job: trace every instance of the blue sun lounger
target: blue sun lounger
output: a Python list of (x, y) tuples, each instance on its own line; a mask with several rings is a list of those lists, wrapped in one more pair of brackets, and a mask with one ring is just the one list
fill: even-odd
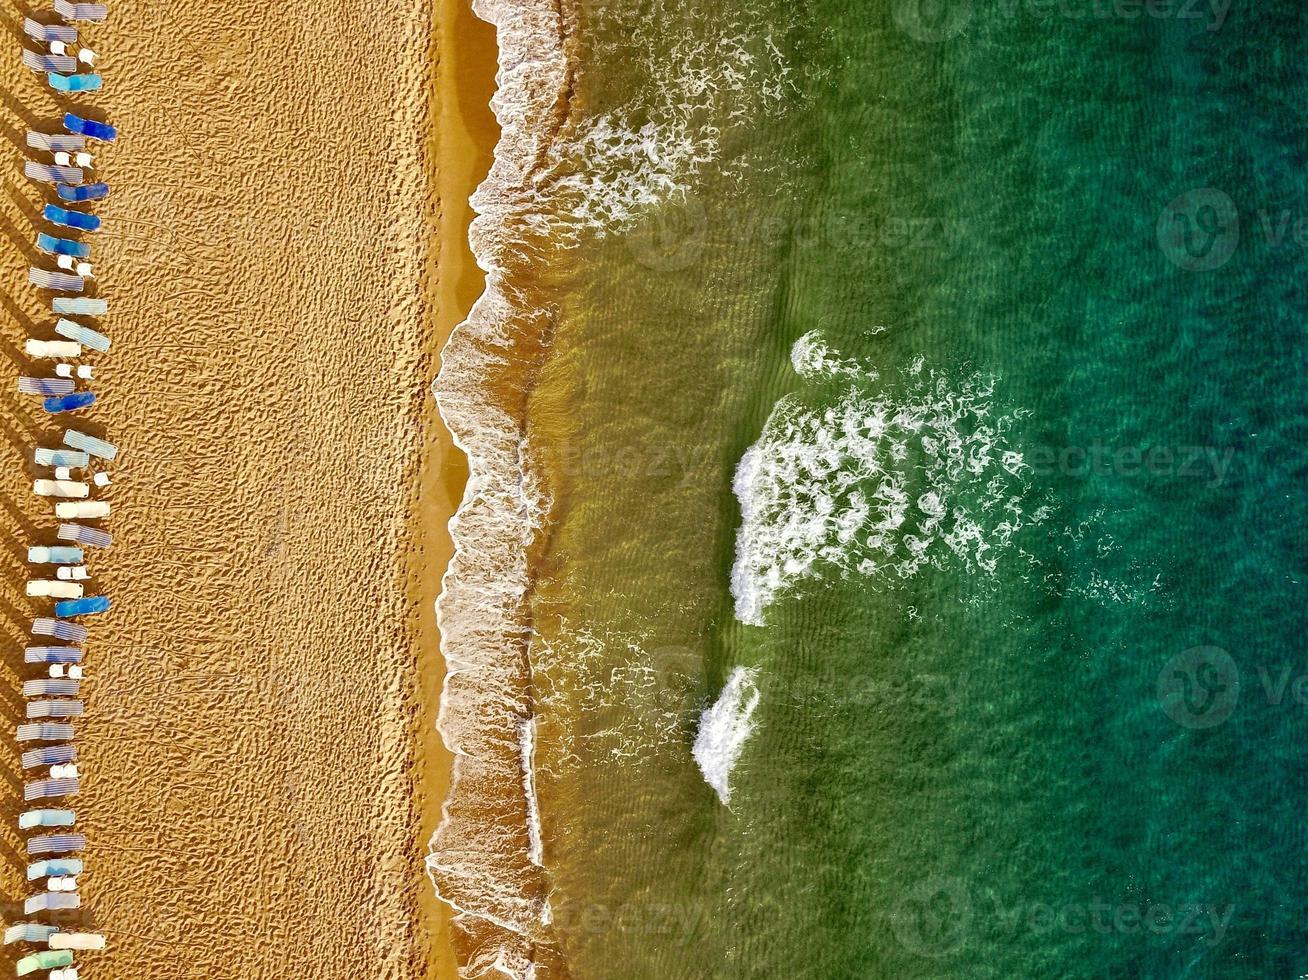
[(44, 54), (25, 49), (22, 53), (22, 61), (25, 67), (37, 72), (56, 73), (71, 73), (76, 71), (77, 62), (74, 57), (66, 55)]
[(101, 225), (101, 220), (98, 216), (67, 209), (51, 204), (45, 204), (43, 211), (43, 217), (54, 224), (90, 232), (98, 231)]
[(36, 243), (37, 248), (48, 253), (58, 255), (66, 255), (78, 258), (90, 258), (90, 245), (85, 243), (53, 236), (42, 232), (37, 234)]
[(60, 319), (55, 326), (55, 332), (62, 337), (78, 342), (83, 346), (98, 352), (107, 352), (110, 348), (110, 339), (107, 335), (66, 319)]
[(72, 379), (64, 378), (40, 378), (23, 376), (18, 379), (18, 390), (20, 394), (41, 395), (45, 396), (66, 395), (74, 391), (75, 383)]
[(82, 135), (88, 138), (106, 142), (114, 141), (118, 134), (116, 128), (108, 124), (80, 117), (72, 113), (66, 113), (63, 118), (63, 123), (66, 129), (71, 133)]
[(107, 17), (107, 5), (97, 3), (74, 3), (67, 0), (55, 0), (54, 5), (55, 11), (66, 20), (79, 20), (97, 22), (104, 21)]
[(82, 625), (68, 622), (51, 617), (41, 617), (33, 620), (31, 631), (33, 635), (42, 636), (49, 636), (74, 643), (80, 643), (86, 640), (89, 633), (88, 628)]
[(80, 647), (68, 646), (45, 646), (43, 647), (26, 647), (25, 652), (25, 662), (30, 664), (34, 663), (57, 664), (81, 663), (83, 651)]
[(80, 184), (84, 178), (84, 173), (81, 167), (44, 164), (33, 161), (26, 161), (24, 165), (24, 173), (28, 178), (39, 182), (61, 184)]
[(74, 727), (70, 724), (53, 723), (46, 722), (42, 723), (28, 723), (17, 726), (17, 738), (19, 742), (28, 741), (60, 742), (71, 741), (74, 737)]
[(73, 134), (47, 134), (29, 130), (26, 137), (26, 143), (29, 148), (47, 152), (76, 152), (81, 151), (85, 148), (86, 140), (84, 136)]
[(38, 288), (69, 292), (81, 292), (84, 286), (84, 281), (82, 277), (70, 273), (51, 271), (32, 266), (29, 270), (29, 281)]
[(47, 765), (63, 764), (77, 761), (77, 748), (74, 744), (45, 745), (39, 748), (22, 753), (21, 759), (22, 767), (26, 769)]
[[(79, 781), (75, 778), (67, 778), (63, 779), (47, 779), (26, 783), (24, 787), (24, 799), (29, 802), (33, 800), (59, 796), (74, 795), (79, 792)], [(29, 853), (32, 842), (29, 841)]]
[(24, 20), (24, 32), (34, 40), (46, 43), (54, 41), (61, 41), (67, 43), (76, 43), (78, 35), (77, 27), (62, 24), (50, 25), (43, 24), (27, 16)]
[(111, 601), (108, 596), (94, 596), (77, 599), (59, 601), (55, 603), (55, 615), (62, 618), (103, 613), (110, 609)]
[(62, 315), (76, 315), (101, 316), (107, 313), (108, 305), (107, 300), (81, 297), (55, 297), (52, 303), (52, 308), (55, 313)]
[(83, 873), (83, 861), (78, 858), (53, 858), (32, 863), (27, 866), (27, 880), (33, 881), (48, 877), (76, 876)]
[(56, 833), (30, 838), (27, 842), (27, 852), (32, 855), (56, 853), (65, 853), (85, 850), (86, 835), (75, 833)]
[(35, 809), (26, 811), (20, 815), (18, 825), (20, 830), (28, 830), (40, 827), (53, 827), (72, 826), (75, 822), (75, 812), (67, 809)]
[(51, 71), (47, 73), (48, 83), (53, 90), (64, 93), (71, 93), (97, 91), (102, 87), (102, 77), (97, 73), (91, 73), (64, 75)]
[(61, 200), (71, 203), (77, 203), (102, 199), (108, 196), (109, 190), (107, 183), (100, 182), (75, 186), (64, 183), (56, 183), (56, 192)]
[(76, 392), (66, 395), (49, 397), (45, 398), (42, 404), (45, 411), (50, 414), (59, 414), (78, 410), (92, 406), (96, 400), (96, 395), (92, 392)]

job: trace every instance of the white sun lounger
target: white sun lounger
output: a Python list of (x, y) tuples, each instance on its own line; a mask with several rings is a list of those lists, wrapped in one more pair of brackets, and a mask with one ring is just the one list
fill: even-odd
[(31, 915), (38, 912), (76, 909), (80, 907), (80, 896), (75, 893), (65, 893), (43, 892), (26, 899), (24, 905), (25, 914)]
[(76, 43), (78, 35), (78, 31), (76, 27), (61, 24), (45, 25), (29, 17), (24, 19), (24, 30), (27, 35), (35, 40), (43, 42), (61, 41), (65, 43)]
[(26, 708), (26, 714), (28, 719), (57, 718), (73, 718), (81, 716), (84, 710), (84, 703), (80, 700), (45, 699), (28, 701)]
[(108, 305), (107, 300), (95, 298), (79, 297), (55, 297), (52, 302), (52, 309), (56, 314), (65, 315), (76, 315), (101, 316), (107, 313)]
[(82, 859), (78, 858), (54, 858), (30, 863), (27, 865), (26, 874), (28, 881), (35, 881), (42, 878), (76, 876), (83, 873), (84, 867)]
[(82, 598), (84, 594), (84, 588), (81, 583), (52, 580), (31, 580), (26, 585), (25, 593), (28, 597), (41, 598), (75, 599)]
[(53, 765), (76, 761), (77, 757), (77, 747), (71, 743), (45, 746), (22, 753), (21, 758), (22, 768), (27, 769), (45, 765)]
[[(57, 678), (40, 678), (23, 681), (23, 696), (29, 698), (48, 696), (56, 696), (75, 697), (79, 692), (80, 683), (77, 679)], [(70, 759), (55, 758), (50, 760), (53, 764), (74, 760)]]
[(92, 528), (70, 523), (60, 524), (56, 536), (61, 540), (73, 541), (97, 548), (108, 548), (112, 543), (112, 537), (109, 533), (96, 528)]
[(33, 635), (42, 636), (50, 636), (75, 643), (82, 643), (89, 634), (88, 628), (83, 625), (52, 617), (41, 617), (33, 620), (31, 631)]
[(26, 177), (39, 182), (57, 184), (80, 185), (84, 179), (84, 173), (81, 167), (50, 165), (27, 160), (24, 165), (24, 173)]
[(93, 933), (54, 933), (48, 937), (48, 944), (50, 949), (58, 950), (101, 951), (105, 949), (106, 941), (104, 935)]
[(76, 565), (83, 563), (85, 554), (84, 549), (74, 546), (32, 546), (27, 549), (27, 562), (34, 564), (61, 564)]
[(26, 137), (26, 143), (29, 148), (46, 152), (75, 152), (84, 151), (86, 144), (86, 138), (78, 134), (47, 134), (29, 130)]
[(63, 827), (75, 825), (75, 811), (67, 809), (34, 809), (23, 812), (19, 817), (18, 826), (20, 830), (29, 830), (41, 827)]
[(83, 499), (89, 497), (89, 484), (80, 481), (38, 479), (33, 482), (34, 493), (39, 496)]
[(57, 272), (43, 269), (34, 266), (29, 268), (29, 282), (40, 288), (68, 292), (81, 292), (84, 287), (84, 279), (80, 276), (63, 272)]
[(97, 3), (74, 3), (67, 0), (55, 0), (54, 5), (55, 11), (66, 20), (98, 22), (104, 21), (107, 17), (107, 5)]
[[(79, 779), (49, 779), (26, 783), (24, 787), (24, 801), (77, 794), (79, 790)], [(29, 849), (32, 842), (29, 840)]]
[(25, 344), (25, 349), (28, 356), (35, 358), (75, 358), (81, 355), (82, 349), (79, 344), (69, 341), (45, 341), (34, 339), (28, 339)]
[(82, 500), (78, 501), (62, 501), (56, 504), (55, 515), (59, 520), (98, 519), (108, 517), (111, 512), (111, 507), (108, 501), (92, 500)]

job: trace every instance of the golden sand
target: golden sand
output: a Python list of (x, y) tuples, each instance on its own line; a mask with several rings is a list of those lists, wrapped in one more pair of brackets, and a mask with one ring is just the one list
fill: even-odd
[[(94, 978), (453, 977), (445, 916), (423, 874), (423, 859), (444, 792), (449, 763), (433, 727), (441, 677), (432, 605), (449, 548), (443, 527), (461, 492), (462, 464), (448, 444), (429, 390), (441, 343), (481, 289), (466, 248), (467, 196), (490, 162), (493, 37), (457, 0), (291, 5), (159, 5), (120, 0), (106, 25), (85, 32), (100, 54), (107, 87), (92, 99), (124, 133), (97, 161), (113, 189), (92, 249), (115, 349), (98, 360), (94, 426), (122, 447), (109, 491), (115, 547), (94, 559), (95, 586), (114, 597), (113, 613), (89, 622), (87, 716), (79, 725), (83, 787), (74, 805), (89, 840), (81, 889), (91, 924), (109, 936), (109, 951), (83, 958)], [(41, 190), (21, 177), (20, 148), (29, 125), (53, 132), (60, 106), (37, 77), (17, 67), (22, 9), (9, 6), (2, 110), (12, 158), (0, 215), (6, 235), (3, 346), (11, 377), (31, 370), (21, 351), (24, 336), (52, 337), (48, 300), (24, 284)], [(22, 598), (22, 548), (53, 539), (52, 505), (31, 496), (30, 446), (59, 444), (33, 397), (2, 399), (6, 465), (0, 492), (12, 528), (1, 610), (9, 640), (7, 722), (17, 721), (28, 620), (45, 606)], [(5, 921), (19, 921), (25, 858), (13, 818), (22, 805), (17, 748), (4, 739), (10, 791), (3, 823)]]

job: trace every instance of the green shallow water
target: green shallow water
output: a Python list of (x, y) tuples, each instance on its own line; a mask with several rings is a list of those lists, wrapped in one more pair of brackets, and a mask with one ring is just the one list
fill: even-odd
[[(909, 6), (818, 2), (797, 11), (752, 0), (727, 0), (710, 12), (679, 4), (596, 8), (584, 22), (580, 90), (589, 113), (629, 112), (672, 84), (634, 59), (632, 23), (657, 21), (655, 63), (676, 64), (678, 46), (731, 34), (759, 65), (775, 50), (789, 68), (772, 99), (705, 100), (692, 125), (721, 128), (717, 157), (686, 180), (687, 195), (643, 209), (636, 223), (583, 241), (557, 269), (556, 333), (528, 421), (555, 503), (533, 600), (538, 784), (555, 934), (576, 978), (1292, 977), (1308, 971), (1303, 813), (1308, 735), (1305, 633), (1304, 254), (1293, 227), (1308, 211), (1304, 186), (1307, 11), (1279, 1), (1217, 14), (1176, 5), (1169, 16), (1071, 16), (1104, 5)], [(960, 432), (1000, 422), (999, 442), (1025, 462), (943, 487), (991, 535), (1011, 517), (987, 486), (995, 478), (1022, 516), (990, 572), (956, 559), (938, 539), (928, 549), (939, 560), (907, 577), (822, 561), (765, 607), (762, 626), (740, 622), (729, 589), (742, 513), (731, 480), (780, 402), (819, 417), (852, 392), (901, 405), (915, 384), (935, 376), (949, 394), (994, 379)], [(740, 666), (750, 668), (760, 699), (724, 806), (691, 757), (702, 714)], [(864, 373), (801, 377), (791, 365), (792, 345), (812, 332)], [(932, 486), (917, 464), (931, 453), (910, 438), (903, 467), (914, 502)]]

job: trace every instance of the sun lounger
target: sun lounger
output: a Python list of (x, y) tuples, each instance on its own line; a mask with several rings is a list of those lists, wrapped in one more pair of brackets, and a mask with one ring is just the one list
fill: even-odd
[(109, 187), (107, 183), (99, 182), (81, 185), (71, 185), (67, 183), (61, 182), (56, 184), (56, 193), (61, 200), (72, 203), (99, 200), (107, 197), (109, 193)]
[(23, 376), (18, 379), (18, 390), (20, 394), (27, 394), (48, 396), (70, 394), (75, 388), (74, 380), (61, 378), (42, 378)]
[(83, 586), (79, 583), (54, 580), (34, 580), (27, 582), (25, 592), (28, 597), (38, 597), (64, 599), (80, 599), (83, 594)]
[[(24, 698), (49, 697), (76, 697), (79, 691), (80, 681), (76, 679), (62, 678), (38, 678), (24, 681), (22, 690)], [(71, 758), (55, 758), (50, 760), (51, 764), (73, 761)]]
[[(38, 766), (57, 764), (76, 761), (77, 757), (77, 747), (69, 743), (59, 745), (49, 745), (22, 753), (21, 762), (24, 769), (34, 768)], [(75, 685), (79, 682), (64, 681)]]
[(108, 124), (80, 117), (70, 112), (64, 114), (63, 123), (66, 129), (71, 133), (83, 135), (88, 138), (107, 142), (115, 140), (118, 134), (116, 128)]
[(28, 339), (25, 343), (25, 351), (29, 357), (46, 359), (55, 358), (79, 357), (83, 351), (79, 344), (68, 341), (45, 341), (34, 339)]
[(46, 219), (54, 224), (90, 232), (96, 231), (100, 228), (101, 220), (98, 216), (67, 209), (51, 204), (46, 204), (43, 209), (43, 215)]
[(44, 409), (47, 413), (56, 414), (78, 410), (89, 407), (95, 403), (97, 396), (92, 392), (76, 392), (68, 395), (48, 397), (42, 403)]
[(35, 461), (37, 465), (48, 466), (78, 468), (88, 466), (90, 457), (84, 452), (76, 450), (37, 448), (35, 452)]
[(102, 77), (97, 73), (91, 73), (64, 75), (51, 71), (47, 73), (47, 82), (53, 90), (64, 93), (74, 93), (92, 91), (98, 91), (102, 86)]
[(34, 40), (46, 43), (54, 41), (60, 41), (66, 43), (76, 43), (78, 35), (77, 27), (62, 24), (52, 25), (43, 24), (31, 18), (24, 18), (24, 32)]
[(86, 144), (86, 137), (76, 134), (47, 134), (29, 129), (26, 136), (26, 145), (32, 149), (47, 152), (75, 152), (82, 151)]
[(78, 643), (84, 642), (89, 633), (87, 627), (74, 623), (70, 623), (51, 617), (41, 617), (33, 620), (31, 631), (33, 635), (44, 636), (51, 636), (57, 639)]
[(25, 652), (25, 663), (31, 664), (35, 663), (56, 664), (81, 663), (83, 652), (80, 647), (70, 646), (44, 646), (42, 647), (26, 647)]
[(52, 303), (52, 308), (55, 313), (62, 315), (78, 315), (101, 316), (107, 313), (108, 305), (106, 300), (81, 297), (55, 297)]
[[(27, 898), (24, 903), (25, 914), (31, 915), (39, 912), (76, 909), (80, 907), (80, 896), (76, 894), (55, 893), (47, 891)], [(36, 955), (36, 957), (48, 957), (39, 963), (38, 968), (65, 966), (72, 962), (73, 955), (72, 951), (47, 951)], [(28, 957), (18, 963), (18, 975), (22, 976), (26, 971), (21, 968), (24, 962), (35, 957)], [(60, 959), (53, 959), (53, 957), (65, 957)]]
[(81, 292), (85, 285), (83, 277), (67, 273), (51, 271), (35, 267), (29, 267), (29, 282), (40, 288), (68, 292)]
[(89, 496), (89, 485), (82, 482), (67, 480), (35, 480), (33, 486), (34, 492), (39, 496), (54, 496), (68, 498), (85, 498)]
[(27, 865), (26, 874), (28, 881), (35, 881), (42, 878), (55, 877), (76, 876), (82, 874), (84, 866), (83, 861), (78, 858), (56, 858), (31, 863)]
[(39, 182), (61, 184), (80, 185), (85, 177), (82, 168), (70, 166), (60, 166), (40, 163), (33, 161), (25, 161), (24, 166), (24, 173), (28, 178)]
[(8, 927), (4, 933), (4, 944), (8, 945), (16, 942), (39, 943), (45, 943), (58, 932), (58, 927), (50, 925), (31, 923), (20, 923)]
[(112, 462), (117, 456), (117, 447), (103, 440), (87, 435), (76, 430), (69, 429), (65, 431), (63, 439), (64, 444), (73, 448), (82, 450), (92, 455)]
[(108, 548), (112, 543), (112, 536), (107, 532), (100, 529), (87, 527), (77, 524), (65, 523), (58, 526), (57, 535), (59, 540), (73, 541), (90, 546), (100, 548)]
[(108, 611), (111, 605), (111, 600), (106, 596), (94, 596), (56, 602), (55, 611), (57, 616), (64, 617), (99, 614)]
[(59, 564), (66, 565), (83, 563), (85, 554), (84, 549), (74, 546), (30, 546), (27, 550), (27, 562), (35, 564)]
[(109, 351), (111, 344), (110, 338), (104, 334), (67, 319), (59, 319), (55, 325), (55, 332), (61, 336), (81, 344), (85, 347), (102, 353)]
[[(20, 959), (16, 965), (17, 976), (21, 977), (39, 970), (48, 970), (70, 965), (73, 961), (73, 954), (71, 950), (45, 950)], [(38, 911), (43, 911), (55, 908), (77, 908), (77, 905), (40, 904), (38, 900), (45, 898), (63, 898), (68, 896), (52, 896), (48, 892), (45, 895), (27, 899), (28, 914)]]
[(71, 724), (47, 723), (28, 723), (17, 726), (17, 740), (22, 741), (35, 741), (56, 742), (73, 740), (75, 730)]
[(61, 827), (75, 825), (75, 811), (67, 809), (49, 809), (43, 808), (29, 810), (20, 814), (18, 824), (20, 830), (28, 830), (40, 827)]
[(81, 851), (85, 850), (86, 838), (84, 834), (76, 833), (55, 833), (29, 838), (26, 847), (28, 855), (55, 854), (62, 854)]
[(36, 240), (37, 248), (50, 254), (71, 256), (77, 258), (88, 258), (90, 254), (90, 248), (88, 244), (72, 240), (59, 238), (43, 233), (38, 233)]
[(63, 501), (56, 503), (55, 516), (61, 520), (94, 520), (108, 517), (111, 511), (110, 504), (106, 501), (86, 500), (88, 501)]
[(53, 54), (41, 54), (25, 48), (22, 52), (22, 61), (25, 67), (37, 72), (56, 73), (71, 73), (77, 70), (77, 60), (73, 56)]
[(95, 933), (67, 933), (59, 932), (48, 936), (49, 949), (64, 949), (86, 951), (101, 951), (105, 949), (106, 940), (103, 935)]
[[(37, 799), (77, 794), (80, 782), (76, 779), (50, 779), (26, 783), (24, 787), (24, 801), (31, 801)], [(32, 841), (28, 841), (29, 853), (36, 853), (31, 851)]]
[(67, 0), (55, 0), (54, 5), (55, 11), (66, 20), (76, 20), (96, 22), (104, 21), (107, 17), (107, 5), (95, 3), (74, 3)]
[(81, 716), (84, 710), (84, 703), (79, 700), (68, 700), (44, 699), (28, 701), (26, 708), (27, 719), (57, 718), (73, 718)]

